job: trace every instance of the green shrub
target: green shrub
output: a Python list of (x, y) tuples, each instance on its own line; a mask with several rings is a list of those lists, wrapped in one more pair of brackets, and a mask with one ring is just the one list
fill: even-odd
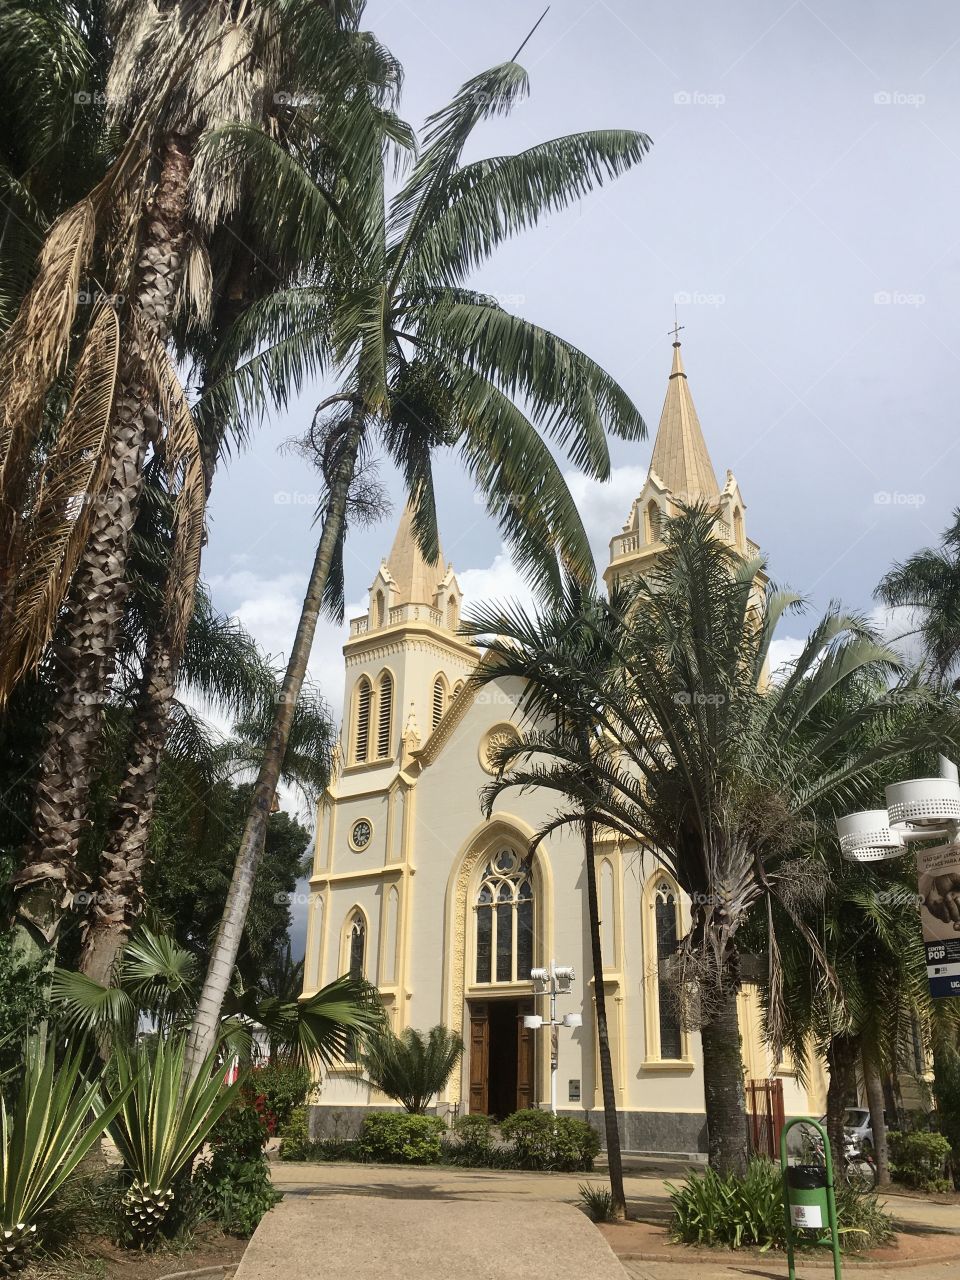
[(279, 1130), (280, 1142), (278, 1158), (283, 1161), (305, 1161), (317, 1158), (317, 1148), (319, 1144), (309, 1138), (309, 1109), (305, 1106), (297, 1106), (292, 1109), (288, 1117)]
[(244, 1084), (244, 1090), (258, 1111), (264, 1116), (268, 1131), (271, 1136), (285, 1124), (294, 1109), (305, 1104), (311, 1087), (311, 1075), (307, 1068), (283, 1061), (253, 1068), (249, 1073)]
[[(779, 1165), (766, 1159), (753, 1159), (744, 1178), (733, 1174), (722, 1176), (709, 1168), (703, 1173), (691, 1173), (680, 1187), (667, 1183), (673, 1212), (671, 1227), (673, 1237), (682, 1243), (733, 1248), (755, 1246), (763, 1250), (785, 1247), (785, 1222), (782, 1177)], [(858, 1195), (846, 1187), (837, 1193), (838, 1226), (843, 1246), (860, 1251), (883, 1243), (892, 1236), (892, 1220), (882, 1211), (874, 1195)], [(813, 1243), (813, 1237), (797, 1232), (798, 1243)]]
[(453, 1163), (469, 1167), (495, 1167), (498, 1150), (493, 1141), (493, 1122), (490, 1117), (482, 1114), (469, 1114), (460, 1117), (454, 1122), (451, 1137), (444, 1142), (444, 1155)]
[(273, 1114), (256, 1105), (256, 1096), (247, 1093), (219, 1119), (210, 1136), (211, 1155), (197, 1168), (194, 1179), (194, 1192), (204, 1213), (215, 1219), (226, 1232), (243, 1237), (251, 1235), (263, 1216), (282, 1197), (272, 1186), (264, 1148), (273, 1123)]
[(588, 1123), (575, 1117), (561, 1116), (554, 1117), (551, 1113), (534, 1109), (526, 1109), (509, 1115), (500, 1126), (501, 1137), (512, 1144), (512, 1163), (515, 1167), (526, 1170), (591, 1171), (593, 1160), (600, 1149), (600, 1139)]
[(927, 1191), (945, 1191), (950, 1189), (950, 1184), (945, 1175), (946, 1162), (951, 1153), (951, 1144), (946, 1137), (938, 1133), (917, 1131), (909, 1133), (893, 1133), (889, 1134), (890, 1156), (896, 1179), (908, 1186)]
[(399, 1113), (373, 1112), (364, 1118), (356, 1143), (357, 1154), (361, 1160), (374, 1162), (427, 1164), (438, 1163), (441, 1156), (441, 1140), (445, 1130), (444, 1122), (438, 1117)]

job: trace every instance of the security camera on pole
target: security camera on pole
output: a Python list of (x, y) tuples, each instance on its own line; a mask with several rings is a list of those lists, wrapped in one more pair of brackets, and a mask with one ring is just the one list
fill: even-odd
[(960, 783), (956, 766), (944, 756), (940, 756), (940, 777), (894, 783), (886, 788), (887, 809), (859, 812), (836, 821), (842, 856), (854, 862), (869, 863), (902, 856), (912, 843), (940, 841), (917, 849), (918, 895), (930, 993), (933, 998), (960, 996)]
[(575, 973), (573, 966), (559, 966), (552, 960), (549, 968), (531, 968), (531, 976), (535, 995), (550, 995), (550, 1017), (546, 1020), (539, 1014), (525, 1015), (523, 1020), (525, 1028), (535, 1030), (545, 1026), (551, 1028), (551, 1112), (555, 1116), (557, 1112), (558, 1044), (558, 1027), (576, 1028), (582, 1025), (581, 1014), (571, 1013), (565, 1014), (561, 1020), (557, 1019), (557, 995), (570, 995)]

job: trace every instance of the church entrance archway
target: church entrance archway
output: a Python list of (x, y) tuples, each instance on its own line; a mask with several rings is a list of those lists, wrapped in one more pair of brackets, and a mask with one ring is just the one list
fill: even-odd
[(523, 1026), (523, 1016), (534, 1012), (532, 999), (504, 997), (469, 1001), (470, 1032), (469, 1037), (469, 1109), (471, 1113), (487, 1114), (498, 1120), (515, 1111), (534, 1105), (535, 1063), (535, 1032)]

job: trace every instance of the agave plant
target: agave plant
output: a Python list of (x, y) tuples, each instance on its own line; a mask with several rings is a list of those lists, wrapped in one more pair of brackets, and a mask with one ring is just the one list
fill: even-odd
[(151, 1239), (173, 1205), (175, 1179), (202, 1146), (211, 1129), (237, 1095), (241, 1082), (225, 1085), (223, 1071), (217, 1071), (214, 1055), (188, 1085), (184, 1074), (185, 1038), (157, 1038), (153, 1044), (141, 1043), (134, 1052), (121, 1048), (114, 1057), (120, 1102), (109, 1126), (125, 1165), (134, 1178), (121, 1203), (129, 1229), (142, 1246)]
[(81, 1074), (78, 1052), (56, 1067), (53, 1055), (41, 1041), (34, 1041), (28, 1046), (21, 1088), (10, 1113), (0, 1097), (0, 1229), (0, 1275), (12, 1275), (24, 1270), (37, 1235), (37, 1216), (93, 1146), (127, 1100), (133, 1082), (122, 1082), (110, 1104), (105, 1106), (97, 1081), (89, 1082)]
[(425, 1033), (409, 1027), (399, 1036), (388, 1030), (370, 1040), (361, 1058), (363, 1068), (369, 1081), (383, 1093), (401, 1103), (407, 1111), (416, 1114), (423, 1113), (433, 1097), (444, 1088), (463, 1052), (463, 1043), (459, 1036), (438, 1024)]

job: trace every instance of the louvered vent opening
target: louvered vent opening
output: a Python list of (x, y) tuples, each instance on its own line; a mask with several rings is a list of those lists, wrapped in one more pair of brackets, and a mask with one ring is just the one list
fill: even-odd
[(379, 758), (384, 758), (388, 756), (390, 751), (392, 708), (393, 680), (389, 675), (384, 675), (381, 680), (380, 685), (378, 731), (378, 738), (377, 749)]
[(370, 728), (371, 696), (371, 686), (367, 680), (363, 680), (358, 690), (355, 747), (355, 758), (357, 762), (366, 761), (368, 752)]
[(435, 682), (433, 693), (433, 702), (432, 725), (435, 730), (444, 714), (444, 690), (443, 681), (438, 678)]

